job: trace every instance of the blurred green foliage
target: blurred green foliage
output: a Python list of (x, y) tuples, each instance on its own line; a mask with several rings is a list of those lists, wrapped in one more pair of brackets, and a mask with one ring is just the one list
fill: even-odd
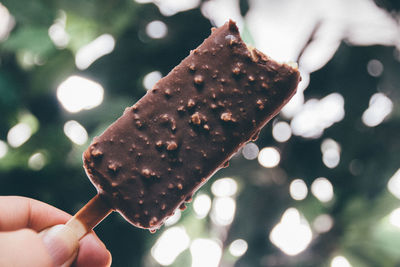
[[(400, 62), (394, 58), (394, 47), (352, 47), (343, 43), (334, 57), (325, 67), (311, 75), (311, 82), (305, 93), (306, 99), (323, 97), (336, 91), (345, 98), (345, 118), (326, 130), (319, 139), (310, 139), (294, 136), (286, 143), (277, 143), (271, 135), (273, 121), (263, 130), (257, 143), (259, 147), (276, 146), (282, 154), (279, 167), (268, 169), (261, 167), (256, 160), (246, 160), (240, 155), (232, 159), (230, 167), (217, 173), (213, 179), (227, 176), (235, 178), (239, 185), (236, 214), (232, 225), (222, 234), (216, 230), (209, 218), (196, 219), (191, 204), (183, 214), (180, 224), (185, 225), (190, 237), (213, 237), (222, 239), (225, 253), (220, 266), (327, 266), (335, 255), (343, 255), (355, 266), (398, 266), (400, 262), (400, 230), (389, 223), (388, 216), (393, 209), (399, 207), (399, 201), (387, 191), (387, 182), (400, 166), (400, 108)], [(72, 143), (63, 132), (64, 122), (74, 119), (86, 127), (90, 138), (99, 134), (122, 113), (125, 107), (131, 105), (145, 93), (142, 83), (145, 74), (158, 69), (164, 76), (209, 34), (211, 25), (198, 8), (167, 17), (162, 16), (153, 4), (138, 4), (131, 0), (51, 1), (8, 0), (2, 2), (14, 17), (16, 23), (8, 38), (0, 44), (0, 140), (7, 140), (7, 132), (18, 122), (25, 121), (36, 128), (31, 138), (19, 148), (8, 147), (7, 155), (0, 159), (0, 195), (21, 195), (35, 198), (74, 213), (96, 193), (81, 167), (81, 155), (87, 145), (79, 146)], [(113, 266), (158, 266), (148, 253), (163, 230), (153, 235), (129, 225), (118, 214), (112, 214), (95, 230), (113, 254)], [(310, 223), (321, 213), (332, 215), (334, 227), (325, 234), (315, 234), (309, 249), (297, 256), (288, 257), (269, 241), (269, 233), (288, 207), (296, 207)], [(77, 74), (100, 83), (105, 89), (104, 102), (96, 108), (72, 114), (64, 110), (58, 102), (56, 95), (57, 86), (68, 77)], [(289, 194), (289, 184), (294, 178), (302, 177), (309, 189), (314, 179), (321, 176), (329, 178), (334, 187), (335, 199), (328, 203), (322, 203), (310, 194), (304, 201), (294, 201)], [(100, 58), (85, 70), (76, 69), (74, 56), (78, 49), (104, 33), (110, 34), (117, 40), (113, 52)], [(376, 127), (366, 127), (361, 120), (370, 98), (378, 90), (388, 96), (395, 105), (389, 119)], [(342, 147), (340, 164), (331, 170), (323, 164), (320, 146), (324, 138), (333, 138)], [(65, 28), (71, 38), (65, 48), (57, 48), (49, 38), (48, 29), (63, 13), (66, 17)], [(145, 26), (152, 20), (162, 20), (168, 27), (168, 35), (161, 39), (151, 39), (145, 33)], [(230, 243), (237, 238), (245, 239), (249, 246), (247, 253), (238, 260), (226, 251)], [(47, 160), (44, 168), (35, 171), (28, 167), (28, 159), (36, 152), (42, 152)], [(385, 67), (381, 77), (371, 77), (365, 69), (370, 59), (378, 59)], [(190, 266), (190, 251), (185, 249), (172, 266)], [(201, 191), (211, 195), (209, 182)], [(350, 170), (355, 163), (358, 170)], [(246, 1), (239, 1), (246, 8)], [(287, 120), (281, 116), (278, 120)]]

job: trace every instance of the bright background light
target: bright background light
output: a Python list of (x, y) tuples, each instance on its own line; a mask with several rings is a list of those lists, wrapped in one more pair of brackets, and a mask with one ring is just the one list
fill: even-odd
[(157, 20), (150, 22), (146, 27), (146, 34), (150, 37), (154, 39), (159, 39), (164, 38), (167, 34), (168, 30), (167, 26), (164, 22)]
[(398, 208), (394, 210), (390, 213), (389, 220), (392, 225), (397, 227), (400, 228), (400, 208)]
[(145, 75), (143, 79), (143, 84), (144, 88), (148, 90), (152, 89), (155, 84), (162, 78), (162, 76), (161, 72), (157, 71), (153, 71)]
[(61, 83), (57, 89), (57, 97), (60, 102), (65, 109), (73, 114), (82, 110), (88, 110), (93, 108), (101, 104), (103, 100), (104, 91), (103, 87), (99, 84), (89, 79), (78, 76), (71, 76)]
[(272, 147), (266, 147), (260, 150), (258, 157), (258, 161), (260, 164), (261, 165), (266, 168), (271, 168), (275, 167), (279, 164), (280, 160), (280, 155), (279, 151), (276, 148)]
[(217, 180), (212, 184), (211, 188), (212, 192), (215, 196), (222, 197), (227, 197), (235, 195), (237, 191), (237, 184), (235, 180), (231, 178), (227, 177), (228, 178), (221, 178)]
[(252, 160), (257, 158), (258, 157), (259, 149), (257, 145), (255, 143), (249, 142), (243, 147), (242, 152), (244, 158), (248, 160)]
[(304, 96), (304, 92), (308, 86), (310, 81), (310, 74), (309, 72), (304, 70), (300, 65), (299, 67), (299, 71), (302, 78), (302, 79), (298, 85), (297, 90), (295, 94), (290, 100), (283, 108), (281, 112), (281, 114), (285, 117), (289, 119), (291, 119), (303, 108), (304, 100), (305, 100)]
[(387, 185), (389, 192), (393, 194), (396, 198), (400, 199), (400, 169), (398, 169), (395, 173), (389, 180)]
[(87, 68), (95, 61), (101, 57), (112, 52), (115, 46), (115, 40), (113, 36), (109, 34), (103, 34), (88, 44), (80, 48), (77, 52), (75, 57), (75, 61), (76, 65), (79, 69), (83, 70)]
[(340, 155), (338, 150), (330, 149), (323, 153), (323, 157), (322, 159), (324, 164), (329, 168), (335, 168), (339, 163), (340, 159)]
[(154, 245), (151, 250), (151, 254), (156, 261), (161, 265), (166, 266), (172, 264), (182, 251), (183, 252), (186, 248), (188, 248), (190, 243), (190, 239), (184, 227), (175, 226), (165, 230), (159, 238)]
[(331, 262), (331, 267), (350, 267), (352, 266), (346, 258), (342, 256), (337, 256), (333, 258)]
[(5, 157), (6, 153), (7, 155), (8, 149), (7, 143), (1, 140), (0, 141), (0, 159), (4, 157)]
[(234, 218), (235, 213), (236, 209), (236, 203), (234, 199), (230, 197), (216, 197), (213, 201), (211, 213), (211, 218), (214, 223), (221, 226), (226, 226), (231, 224)]
[(190, 246), (190, 251), (192, 255), (192, 267), (218, 267), (222, 254), (222, 250), (220, 244), (214, 240), (208, 239), (195, 239)]
[(211, 208), (211, 199), (208, 195), (204, 194), (200, 194), (196, 196), (193, 202), (193, 208), (197, 217), (201, 219), (201, 218), (205, 218), (208, 214)]
[(393, 103), (388, 97), (381, 93), (377, 93), (373, 95), (372, 95), (369, 102), (369, 107), (365, 111), (362, 116), (362, 120), (365, 125), (370, 127), (374, 127), (377, 126), (382, 123), (387, 116), (392, 112), (393, 108)]
[(10, 32), (13, 28), (15, 24), (15, 22), (14, 17), (11, 15), (6, 7), (0, 3), (0, 42), (6, 39), (7, 39), (8, 36)]
[(31, 169), (36, 170), (40, 170), (45, 166), (46, 162), (46, 158), (44, 154), (40, 152), (36, 152), (38, 153), (35, 153), (30, 157), (28, 161), (28, 165)]
[(302, 200), (306, 198), (308, 193), (308, 189), (306, 184), (305, 183), (302, 179), (294, 179), (290, 184), (290, 196), (295, 200)]
[(311, 191), (314, 196), (322, 202), (328, 202), (333, 199), (334, 194), (333, 189), (333, 187), (331, 183), (327, 178), (321, 177), (316, 179), (315, 179), (311, 186)]
[(340, 157), (341, 149), (340, 145), (335, 141), (333, 139), (327, 138), (329, 139), (324, 139), (321, 145), (322, 159), (324, 164), (329, 168), (333, 168), (337, 167), (340, 161)]
[(164, 226), (171, 226), (175, 224), (180, 221), (181, 215), (181, 211), (178, 209), (176, 209), (173, 215), (166, 220), (164, 224), (166, 225)]
[(52, 24), (48, 30), (48, 34), (55, 46), (61, 49), (66, 47), (70, 41), (70, 37), (68, 33), (67, 33), (65, 29), (67, 17), (66, 13), (63, 11), (59, 11), (56, 19), (54, 23), (55, 24)]
[(28, 141), (32, 134), (32, 130), (30, 126), (26, 123), (21, 122), (23, 123), (19, 123), (11, 128), (8, 133), (7, 136), (7, 140), (10, 146), (16, 148), (22, 145), (26, 142)]
[(320, 100), (315, 99), (311, 99), (306, 102), (301, 109), (294, 117), (291, 122), (291, 126), (293, 134), (301, 136), (307, 138), (317, 138), (321, 136), (325, 129), (331, 127), (335, 123), (339, 122), (343, 119), (345, 114), (344, 107), (344, 100), (343, 96), (338, 93), (334, 93), (325, 97)]
[(86, 143), (88, 139), (88, 135), (86, 129), (80, 124), (76, 121), (72, 120), (67, 122), (64, 125), (64, 132), (67, 137), (73, 142), (78, 145), (82, 145)]
[(242, 239), (237, 239), (232, 242), (229, 247), (229, 251), (232, 255), (236, 257), (240, 257), (245, 254), (248, 248), (248, 245), (246, 241)]
[(200, 4), (200, 0), (134, 0), (138, 3), (153, 3), (157, 5), (162, 15), (167, 16), (171, 16), (176, 14), (176, 13), (192, 9), (196, 7)]
[(275, 140), (279, 142), (285, 142), (289, 140), (292, 134), (291, 128), (289, 124), (287, 122), (281, 121), (274, 124), (272, 133)]
[(303, 218), (301, 216), (298, 210), (294, 208), (289, 208), (283, 214), (280, 222), (274, 227), (270, 233), (270, 239), (272, 243), (280, 249), (286, 254), (292, 256), (296, 255), (300, 253), (306, 249), (310, 243), (312, 239), (312, 233), (307, 221)]
[(328, 214), (321, 214), (317, 216), (313, 222), (313, 227), (317, 233), (324, 233), (330, 231), (333, 226), (334, 222), (333, 218)]

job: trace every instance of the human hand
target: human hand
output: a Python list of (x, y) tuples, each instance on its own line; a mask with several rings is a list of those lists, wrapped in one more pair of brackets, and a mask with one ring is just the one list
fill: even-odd
[[(72, 216), (54, 207), (36, 200), (22, 197), (12, 196), (0, 196), (0, 266), (8, 266), (23, 267), (27, 266), (38, 267), (45, 267), (60, 266), (66, 262), (73, 262), (71, 266), (78, 267), (92, 267), (110, 266), (111, 262), (111, 255), (104, 245), (93, 231), (79, 241), (77, 239), (72, 231), (63, 225), (53, 227), (58, 224), (65, 224)], [(52, 227), (48, 230), (42, 231), (48, 227)]]

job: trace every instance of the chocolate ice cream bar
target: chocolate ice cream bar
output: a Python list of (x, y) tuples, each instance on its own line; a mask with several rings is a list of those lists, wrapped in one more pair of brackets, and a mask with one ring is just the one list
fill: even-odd
[(152, 230), (158, 229), (169, 216), (179, 207), (183, 209), (186, 202), (190, 201), (194, 193), (219, 169), (228, 165), (228, 161), (235, 152), (250, 140), (254, 140), (263, 126), (278, 113), (294, 94), (301, 76), (295, 67), (277, 63), (254, 48), (250, 48), (241, 40), (238, 29), (232, 20), (219, 28), (212, 30), (212, 34), (196, 49), (167, 75), (163, 78), (134, 105), (126, 109), (123, 115), (100, 136), (95, 138), (91, 145), (84, 153), (84, 166), (89, 177), (97, 189), (100, 197), (114, 210), (118, 211), (135, 226)]

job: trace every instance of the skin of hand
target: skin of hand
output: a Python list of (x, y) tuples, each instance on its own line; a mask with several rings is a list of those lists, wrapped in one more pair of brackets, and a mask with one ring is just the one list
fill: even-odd
[(15, 196), (0, 196), (0, 266), (6, 266), (23, 267), (27, 266), (38, 267), (71, 266), (78, 267), (102, 267), (111, 265), (111, 254), (93, 231), (78, 241), (73, 233), (64, 225), (72, 216), (54, 207), (39, 201), (27, 198)]

